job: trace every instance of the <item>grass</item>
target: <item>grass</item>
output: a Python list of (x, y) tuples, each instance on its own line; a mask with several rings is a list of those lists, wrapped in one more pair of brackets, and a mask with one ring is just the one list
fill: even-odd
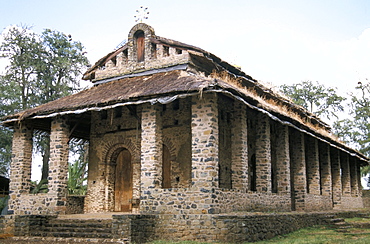
[[(365, 244), (370, 243), (370, 229), (366, 228), (351, 228), (344, 232), (338, 232), (337, 230), (327, 226), (316, 226), (302, 229), (285, 235), (279, 236), (269, 240), (257, 242), (253, 243), (260, 244), (278, 243), (283, 244), (302, 244), (306, 243), (325, 244), (348, 244), (346, 243), (355, 244)], [(160, 241), (154, 241), (149, 244), (210, 244), (206, 242), (183, 241), (183, 242)], [(365, 222), (370, 223), (369, 219), (357, 218), (352, 218), (350, 219), (346, 219), (346, 222), (351, 223), (361, 223)]]
[(336, 230), (324, 226), (312, 227), (299, 230), (286, 235), (276, 237), (267, 241), (255, 242), (259, 244), (268, 243), (297, 244), (306, 243), (338, 244), (351, 243), (362, 244), (370, 243), (370, 230), (360, 229), (351, 229), (347, 232), (337, 232)]

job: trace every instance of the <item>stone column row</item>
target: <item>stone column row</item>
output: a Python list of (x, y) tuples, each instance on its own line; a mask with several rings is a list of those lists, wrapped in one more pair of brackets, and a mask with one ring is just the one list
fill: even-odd
[[(51, 213), (65, 213), (66, 205), (67, 188), (68, 166), (68, 155), (69, 151), (68, 147), (69, 137), (69, 128), (64, 119), (56, 116), (51, 122), (50, 145), (49, 171), (48, 182), (48, 195), (45, 199), (45, 208)], [(24, 202), (21, 204), (23, 195), (30, 193), (32, 154), (33, 145), (32, 140), (33, 134), (33, 130), (24, 123), (20, 123), (14, 130), (12, 152), (10, 195), (10, 212), (13, 212), (17, 214), (22, 213), (21, 209), (32, 209), (32, 206), (26, 206)]]
[[(340, 152), (329, 145), (288, 126), (273, 122), (269, 117), (259, 112), (255, 119), (255, 141), (256, 191), (262, 193), (272, 193), (272, 186), (277, 194), (291, 194), (293, 210), (305, 210), (305, 199), (307, 194), (319, 195), (332, 197), (334, 205), (340, 205), (341, 195), (350, 194), (357, 196), (359, 192), (359, 175), (356, 161), (349, 163), (348, 155), (343, 156)], [(218, 117), (219, 109), (217, 95), (204, 93), (202, 98), (192, 97), (191, 117), (192, 145), (192, 188), (197, 189), (214, 188), (219, 186), (219, 124)], [(141, 185), (143, 189), (161, 187), (162, 153), (162, 129), (159, 108), (150, 104), (143, 106), (142, 115), (142, 146)], [(234, 102), (233, 126), (231, 130), (232, 146), (231, 182), (232, 188), (247, 192), (249, 183), (248, 152), (248, 128), (247, 123), (248, 113), (242, 103)], [(272, 122), (274, 132), (271, 134)], [(274, 178), (275, 186), (271, 185)], [(272, 153), (271, 147), (275, 148)]]

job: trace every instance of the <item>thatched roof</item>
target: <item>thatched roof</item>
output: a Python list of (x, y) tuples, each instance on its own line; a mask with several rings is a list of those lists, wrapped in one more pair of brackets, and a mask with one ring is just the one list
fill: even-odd
[[(289, 125), (307, 133), (336, 147), (351, 153), (364, 161), (368, 160), (363, 155), (341, 143), (330, 135), (328, 131), (321, 128), (317, 122), (317, 118), (313, 116), (309, 117), (301, 107), (296, 106), (288, 101), (278, 99), (269, 92), (260, 90), (260, 94), (244, 85), (246, 81), (238, 79), (214, 78), (206, 77), (185, 71), (177, 70), (167, 72), (121, 79), (99, 85), (70, 96), (65, 97), (48, 103), (4, 118), (4, 124), (10, 126), (20, 120), (29, 120), (35, 128), (46, 130), (50, 122), (48, 119), (57, 115), (74, 116), (75, 124), (75, 136), (88, 139), (90, 122), (89, 111), (97, 111), (111, 108), (115, 106), (122, 106), (149, 102), (156, 103), (188, 96), (192, 96), (208, 92), (218, 92), (243, 102), (252, 109), (262, 110), (268, 114), (270, 118)], [(276, 99), (266, 99), (267, 94)], [(291, 116), (295, 114), (298, 116)]]
[(152, 97), (189, 92), (196, 91), (207, 82), (207, 79), (195, 76), (185, 75), (182, 71), (176, 70), (174, 71), (144, 76), (139, 76), (121, 79), (102, 84), (80, 92), (76, 94), (65, 97), (13, 115), (8, 116), (4, 118), (5, 122), (14, 119), (20, 120), (31, 117), (76, 110), (88, 108), (99, 108), (119, 103), (131, 101), (131, 102)]

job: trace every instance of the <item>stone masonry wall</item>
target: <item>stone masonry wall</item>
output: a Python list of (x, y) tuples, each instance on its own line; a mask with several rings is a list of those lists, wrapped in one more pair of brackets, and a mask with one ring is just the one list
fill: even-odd
[[(141, 71), (172, 66), (190, 62), (189, 51), (157, 43), (151, 42), (151, 40), (154, 36), (154, 30), (149, 26), (140, 22), (132, 28), (128, 36), (127, 48), (125, 49), (115, 57), (110, 60), (96, 71), (95, 76), (96, 79), (100, 80), (104, 78), (134, 73), (136, 71)], [(145, 54), (144, 61), (138, 62), (136, 41), (135, 34), (139, 31), (143, 31), (145, 38), (144, 42), (145, 48), (144, 52)]]
[(69, 127), (66, 122), (66, 118), (56, 117), (51, 121), (50, 146), (49, 172), (48, 179), (48, 197), (54, 196), (54, 200), (52, 206), (55, 213), (65, 214), (66, 209), (67, 193), (68, 171), (69, 141), (70, 137)]
[(364, 208), (370, 208), (370, 190), (362, 190), (362, 194), (363, 204)]
[(219, 158), (218, 149), (219, 134), (217, 94), (204, 94), (202, 98), (197, 97), (193, 97), (192, 102), (192, 120), (191, 124), (192, 132), (192, 187), (195, 187), (199, 189), (218, 187)]
[(12, 158), (10, 178), (10, 184), (9, 188), (10, 192), (9, 207), (9, 212), (17, 214), (24, 214), (25, 209), (23, 209), (29, 205), (22, 204), (22, 198), (28, 195), (30, 190), (31, 169), (32, 155), (32, 134), (33, 130), (29, 128), (24, 124), (20, 124), (19, 127), (14, 128), (13, 140), (12, 149)]
[(293, 211), (303, 211), (305, 208), (305, 198), (307, 191), (306, 173), (306, 169), (305, 156), (304, 135), (298, 131), (294, 129), (290, 128), (289, 136), (291, 168), (291, 180), (292, 208)]
[(143, 243), (155, 240), (186, 241), (213, 242), (233, 243), (252, 242), (269, 239), (278, 235), (283, 235), (299, 229), (316, 225), (327, 224), (329, 219), (334, 217), (353, 217), (358, 216), (356, 212), (341, 213), (321, 212), (323, 213), (277, 214), (245, 214), (241, 213), (233, 215), (218, 215), (200, 214), (178, 215), (169, 214), (155, 215), (117, 215), (113, 216), (113, 232), (115, 238), (125, 237), (131, 243)]
[(114, 207), (114, 180), (115, 156), (124, 148), (129, 150), (132, 156), (133, 170), (133, 198), (138, 199), (140, 196), (140, 142), (141, 138), (140, 121), (140, 112), (138, 107), (132, 107), (131, 110), (126, 107), (122, 107), (99, 112), (92, 113), (92, 131), (89, 150), (90, 150), (88, 176), (88, 190), (85, 202), (84, 210), (86, 213), (97, 212), (102, 212), (113, 211)]
[(363, 198), (361, 197), (350, 197), (342, 196), (341, 201), (341, 205), (337, 207), (339, 208), (337, 209), (356, 209), (363, 208), (364, 206)]

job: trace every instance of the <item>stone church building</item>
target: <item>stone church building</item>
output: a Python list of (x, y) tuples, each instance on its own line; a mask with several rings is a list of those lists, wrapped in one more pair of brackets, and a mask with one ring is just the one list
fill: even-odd
[[(127, 43), (101, 59), (85, 73), (83, 79), (92, 81), (93, 86), (86, 90), (4, 118), (3, 125), (14, 128), (13, 147), (13, 161), (11, 165), (9, 212), (15, 215), (35, 215), (66, 214), (69, 199), (67, 195), (68, 161), (69, 139), (74, 138), (89, 140), (88, 189), (83, 208), (85, 214), (110, 212), (140, 214), (200, 215), (240, 212), (266, 212), (315, 211), (362, 208), (360, 167), (368, 164), (369, 159), (357, 151), (345, 145), (332, 135), (329, 126), (314, 115), (289, 100), (265, 87), (247, 74), (210, 53), (199, 48), (155, 35), (154, 28), (140, 22), (129, 31)], [(50, 133), (50, 152), (48, 193), (30, 194), (30, 183), (32, 152), (32, 138), (34, 129)]]

